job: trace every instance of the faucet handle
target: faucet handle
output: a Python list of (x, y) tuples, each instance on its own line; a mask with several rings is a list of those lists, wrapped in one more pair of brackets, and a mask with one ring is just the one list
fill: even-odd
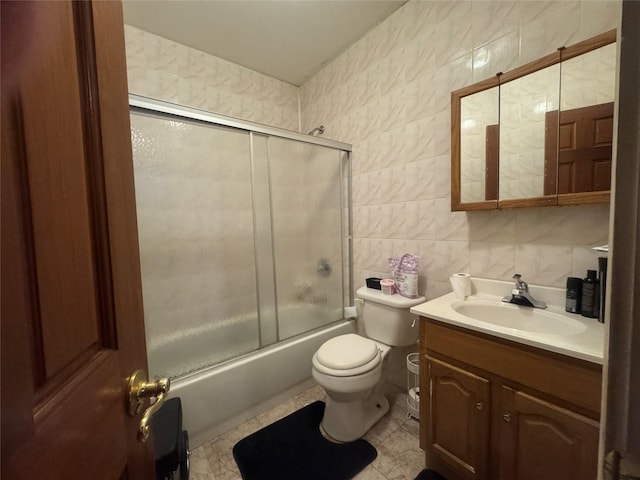
[(515, 281), (516, 287), (521, 290), (528, 291), (528, 285), (525, 281), (521, 280), (522, 276), (522, 275), (517, 273), (513, 275), (512, 279), (516, 280)]

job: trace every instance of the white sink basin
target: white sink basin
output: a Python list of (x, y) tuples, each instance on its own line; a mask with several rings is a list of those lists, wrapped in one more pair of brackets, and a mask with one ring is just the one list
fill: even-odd
[(583, 323), (576, 319), (566, 316), (531, 307), (523, 307), (506, 303), (476, 300), (470, 301), (456, 301), (451, 304), (451, 308), (461, 315), (479, 321), (502, 327), (523, 331), (549, 335), (574, 335), (582, 333), (587, 329)]
[(604, 325), (596, 320), (565, 312), (564, 304), (566, 292), (563, 288), (530, 285), (534, 297), (547, 303), (548, 309), (540, 309), (515, 305), (502, 302), (502, 297), (513, 289), (513, 282), (472, 277), (472, 294), (464, 300), (457, 299), (454, 293), (449, 293), (410, 308), (411, 313), (433, 321), (440, 322), (484, 334), (602, 365), (604, 346)]

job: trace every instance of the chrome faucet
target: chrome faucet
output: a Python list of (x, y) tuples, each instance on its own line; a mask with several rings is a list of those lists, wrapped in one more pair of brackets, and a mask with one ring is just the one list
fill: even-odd
[(503, 302), (543, 309), (547, 307), (546, 303), (534, 299), (529, 292), (529, 288), (527, 283), (521, 279), (522, 275), (515, 273), (512, 278), (515, 280), (515, 286), (510, 295), (505, 296), (502, 300)]

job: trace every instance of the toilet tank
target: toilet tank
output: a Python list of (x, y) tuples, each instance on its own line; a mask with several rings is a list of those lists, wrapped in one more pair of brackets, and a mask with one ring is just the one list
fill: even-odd
[(426, 301), (425, 296), (414, 299), (407, 298), (398, 294), (390, 295), (384, 294), (379, 290), (362, 287), (357, 290), (356, 296), (364, 301), (359, 319), (362, 323), (365, 335), (369, 338), (379, 341), (390, 346), (403, 346), (415, 344), (418, 333), (418, 322), (413, 322), (418, 316), (410, 313), (410, 308)]

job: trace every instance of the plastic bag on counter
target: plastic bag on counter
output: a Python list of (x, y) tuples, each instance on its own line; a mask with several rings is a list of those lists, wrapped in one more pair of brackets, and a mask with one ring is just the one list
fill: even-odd
[(397, 292), (401, 295), (410, 298), (418, 298), (418, 276), (419, 256), (414, 254), (407, 253), (399, 257), (393, 257), (389, 258), (389, 264), (391, 268), (391, 273), (394, 280)]

